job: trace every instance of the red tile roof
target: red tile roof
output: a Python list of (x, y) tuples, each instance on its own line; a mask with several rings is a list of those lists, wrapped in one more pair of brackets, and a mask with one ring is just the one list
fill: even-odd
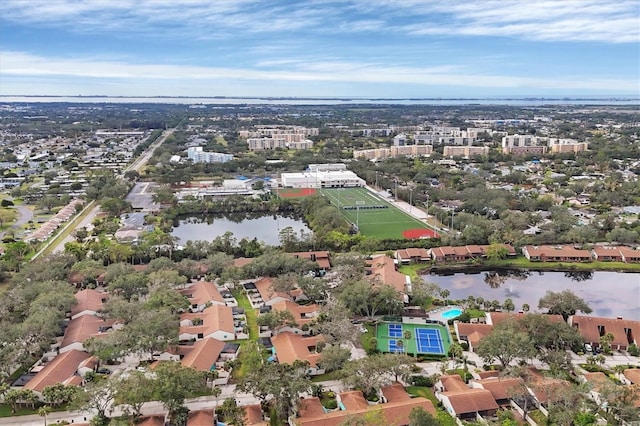
[(186, 367), (191, 367), (197, 370), (209, 372), (218, 359), (225, 345), (225, 343), (214, 338), (207, 338), (196, 341), (192, 346), (186, 346), (182, 348), (189, 348), (184, 358), (181, 360), (181, 364)]
[(187, 423), (187, 426), (215, 426), (215, 416), (212, 410), (204, 410), (200, 411), (193, 411), (189, 412)]
[(267, 422), (264, 419), (263, 412), (261, 408), (260, 404), (245, 406), (243, 408), (245, 412), (245, 422), (247, 426), (266, 426)]
[(31, 379), (23, 388), (40, 392), (47, 386), (63, 382), (69, 379), (76, 374), (79, 366), (84, 360), (91, 356), (86, 352), (75, 350), (72, 350), (58, 355)]
[(406, 291), (407, 276), (397, 271), (395, 267), (395, 263), (393, 259), (385, 255), (378, 255), (367, 261), (367, 264), (370, 266), (371, 272), (370, 278), (374, 280), (379, 280), (383, 283), (394, 287), (398, 292), (405, 293)]
[(180, 321), (188, 320), (192, 320), (199, 318), (203, 320), (202, 326), (180, 326), (180, 334), (186, 333), (195, 334), (202, 333), (205, 337), (217, 331), (222, 331), (232, 335), (235, 334), (233, 315), (232, 309), (233, 308), (221, 305), (212, 305), (201, 312), (195, 313), (185, 313), (180, 315)]
[(71, 315), (74, 316), (84, 311), (91, 311), (96, 312), (103, 308), (104, 302), (108, 296), (108, 294), (91, 289), (86, 289), (75, 293), (76, 304), (71, 309)]
[(520, 386), (523, 382), (520, 378), (489, 378), (487, 379), (476, 380), (473, 382), (480, 384), (483, 389), (490, 391), (496, 401), (510, 398), (516, 388)]
[(623, 373), (626, 378), (633, 384), (640, 384), (640, 369), (636, 368), (634, 369), (625, 369)]
[(292, 301), (285, 300), (273, 304), (272, 307), (275, 311), (289, 311), (293, 316), (296, 322), (299, 326), (310, 323), (312, 321), (319, 311), (319, 307), (315, 304), (304, 305), (300, 305)]
[[(621, 346), (627, 347), (630, 343), (627, 337), (627, 329), (629, 333), (636, 341), (640, 340), (640, 321), (620, 319), (596, 317), (577, 315), (570, 317), (570, 322), (572, 326), (576, 327), (579, 333), (583, 338), (587, 342), (598, 344), (601, 335), (608, 333), (612, 333), (614, 337), (612, 344), (614, 347)], [(603, 329), (601, 334), (599, 327)]]
[(491, 392), (483, 389), (471, 389), (467, 388), (466, 390), (447, 392), (443, 392), (442, 395), (447, 397), (456, 414), (464, 414), (487, 411), (496, 410), (499, 408)]
[(197, 281), (187, 288), (180, 290), (180, 293), (188, 297), (191, 304), (204, 305), (209, 302), (214, 301), (222, 304), (226, 303), (214, 283), (203, 281)]
[(92, 315), (83, 315), (70, 321), (67, 327), (60, 347), (64, 348), (73, 343), (84, 343), (88, 338), (93, 337), (105, 336), (108, 332), (106, 330), (113, 325), (113, 321), (107, 321), (100, 317)]
[(275, 349), (277, 356), (279, 362), (291, 364), (297, 360), (305, 360), (309, 362), (311, 366), (316, 366), (320, 358), (320, 354), (309, 351), (309, 347), (316, 347), (318, 343), (323, 337), (320, 335), (305, 337), (289, 332), (282, 332), (271, 338), (272, 343)]

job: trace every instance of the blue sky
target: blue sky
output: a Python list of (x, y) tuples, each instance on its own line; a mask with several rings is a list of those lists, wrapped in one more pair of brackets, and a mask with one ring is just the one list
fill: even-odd
[(0, 95), (37, 94), (57, 95), (276, 96), (451, 97), (640, 95), (640, 0), (625, 0), (297, 0), (2, 0), (0, 7)]

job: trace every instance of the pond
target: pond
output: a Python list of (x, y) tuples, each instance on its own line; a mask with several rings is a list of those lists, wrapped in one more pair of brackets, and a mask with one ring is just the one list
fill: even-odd
[(537, 310), (538, 301), (548, 290), (557, 292), (567, 289), (584, 299), (594, 311), (590, 315), (615, 318), (619, 316), (627, 319), (640, 320), (640, 274), (634, 273), (602, 272), (549, 272), (527, 271), (487, 271), (476, 273), (457, 273), (449, 275), (430, 274), (421, 276), (424, 280), (435, 283), (450, 291), (449, 300), (465, 299), (469, 296), (480, 297), (490, 301), (497, 300), (502, 303), (506, 298), (512, 298), (517, 311), (521, 309), (523, 304), (529, 304), (532, 312)]
[(234, 213), (227, 215), (205, 215), (191, 216), (180, 218), (174, 222), (171, 235), (178, 238), (178, 244), (184, 245), (189, 240), (205, 240), (210, 241), (231, 231), (237, 240), (245, 238), (250, 240), (255, 239), (268, 245), (280, 246), (279, 232), (288, 227), (291, 227), (299, 239), (302, 232), (305, 236), (309, 236), (313, 233), (302, 220), (282, 214), (258, 213)]

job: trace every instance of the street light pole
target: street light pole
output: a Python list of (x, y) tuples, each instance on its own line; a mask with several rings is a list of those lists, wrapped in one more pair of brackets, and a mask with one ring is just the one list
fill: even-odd
[(410, 192), (410, 196), (409, 211), (411, 214), (412, 208), (412, 198), (413, 190), (411, 187)]
[(398, 200), (398, 182), (396, 178), (395, 183), (395, 202), (399, 201)]

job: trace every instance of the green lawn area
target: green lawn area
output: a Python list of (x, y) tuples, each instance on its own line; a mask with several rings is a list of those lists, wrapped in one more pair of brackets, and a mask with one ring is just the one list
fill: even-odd
[(334, 380), (338, 380), (340, 377), (340, 371), (336, 370), (329, 373), (322, 374), (320, 375), (316, 375), (311, 377), (311, 381), (315, 383), (316, 382), (320, 382)]
[(439, 406), (439, 402), (436, 398), (431, 388), (426, 387), (414, 386), (408, 386), (406, 389), (408, 394), (423, 397), (430, 400), (433, 404), (436, 409), (437, 413), (437, 417), (438, 423), (442, 426), (457, 426), (455, 419), (447, 413), (444, 409)]
[(487, 260), (483, 262), (483, 266), (492, 267), (514, 267), (535, 270), (553, 270), (557, 271), (574, 270), (580, 271), (609, 270), (613, 270), (618, 271), (622, 270), (629, 271), (640, 271), (640, 264), (617, 262), (603, 262), (595, 261), (584, 263), (548, 262), (532, 262), (528, 260), (522, 255), (514, 259), (499, 259)]
[(374, 326), (372, 325), (366, 324), (363, 326), (367, 329), (367, 333), (361, 333), (359, 337), (360, 342), (363, 349), (368, 353), (375, 348), (371, 339), (374, 337)]
[(257, 322), (257, 313), (255, 309), (251, 307), (251, 305), (246, 293), (241, 291), (235, 293), (234, 296), (238, 302), (238, 306), (244, 308), (247, 321), (247, 325), (249, 329), (249, 339), (254, 341), (258, 339), (259, 334), (259, 330)]
[[(38, 407), (34, 411), (30, 408), (20, 408), (14, 413), (11, 412), (11, 406), (7, 404), (0, 404), (0, 418), (5, 417), (19, 416), (32, 415), (38, 414)], [(53, 412), (67, 411), (67, 406), (68, 405), (64, 404), (60, 406), (55, 408), (51, 407)], [(44, 424), (44, 417), (43, 422)]]
[(419, 278), (421, 272), (428, 268), (430, 264), (425, 264), (415, 263), (413, 264), (405, 265), (401, 265), (398, 267), (398, 271), (406, 275), (410, 276), (413, 280)]
[(366, 236), (372, 236), (382, 239), (398, 239), (405, 238), (404, 231), (416, 229), (428, 230), (429, 228), (425, 223), (400, 210), (385, 200), (364, 188), (334, 188), (332, 189), (320, 189), (320, 193), (329, 199), (333, 205), (337, 207), (346, 220), (354, 224), (358, 224), (360, 233)]
[(528, 415), (539, 425), (545, 425), (547, 420), (547, 418), (540, 410), (536, 409), (529, 412)]

